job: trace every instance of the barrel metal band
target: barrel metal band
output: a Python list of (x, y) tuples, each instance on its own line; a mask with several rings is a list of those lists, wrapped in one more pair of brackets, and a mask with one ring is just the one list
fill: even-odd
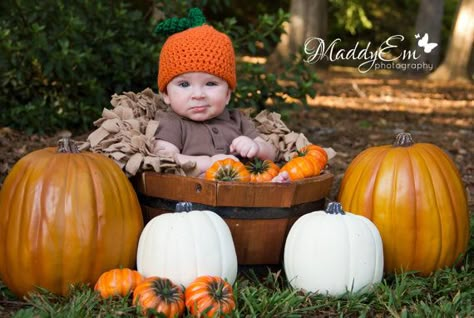
[[(275, 219), (297, 217), (314, 211), (323, 210), (325, 204), (325, 200), (324, 198), (320, 200), (296, 205), (287, 208), (281, 207), (237, 207), (211, 206), (192, 202), (193, 206), (193, 210), (209, 210), (214, 212), (224, 218), (245, 219)], [(142, 205), (171, 212), (175, 211), (177, 201), (154, 197), (147, 196), (141, 193), (138, 193), (139, 199)]]

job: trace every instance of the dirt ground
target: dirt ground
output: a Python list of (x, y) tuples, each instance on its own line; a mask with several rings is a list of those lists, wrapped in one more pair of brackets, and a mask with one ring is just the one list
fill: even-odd
[[(309, 100), (310, 108), (293, 113), (286, 122), (292, 130), (304, 133), (313, 142), (334, 149), (338, 154), (330, 163), (330, 170), (336, 177), (332, 192), (329, 199), (335, 199), (340, 182), (345, 170), (353, 158), (367, 147), (392, 143), (394, 135), (399, 132), (406, 131), (411, 133), (416, 142), (427, 142), (435, 144), (447, 152), (452, 157), (460, 171), (464, 182), (468, 190), (470, 210), (474, 212), (474, 169), (473, 160), (474, 138), (473, 126), (474, 116), (474, 83), (434, 83), (420, 77), (381, 73), (361, 74), (350, 69), (332, 68), (328, 71), (317, 71), (323, 83), (317, 85), (318, 96), (314, 99)], [(54, 136), (28, 136), (4, 127), (0, 127), (0, 184), (16, 161), (26, 154), (36, 149), (55, 145), (59, 134)], [(72, 137), (83, 141), (87, 135)]]

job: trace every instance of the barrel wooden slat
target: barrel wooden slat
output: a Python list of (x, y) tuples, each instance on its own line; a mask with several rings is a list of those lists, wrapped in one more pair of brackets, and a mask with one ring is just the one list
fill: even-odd
[(216, 182), (194, 177), (185, 177), (176, 175), (155, 173), (156, 172), (143, 172), (135, 177), (132, 181), (134, 184), (138, 192), (151, 196), (180, 201), (191, 201), (214, 206), (216, 205), (217, 191), (217, 187)]
[(253, 207), (289, 207), (292, 205), (295, 189), (295, 185), (290, 183), (286, 184), (268, 183), (252, 183), (230, 182), (219, 182), (217, 185), (217, 196), (216, 200), (217, 206), (230, 206)]
[(320, 198), (324, 198), (328, 195), (332, 185), (334, 177), (331, 173), (325, 173), (316, 177), (308, 178), (294, 183), (295, 185), (295, 189), (292, 204), (293, 205), (314, 201)]
[(290, 219), (224, 219), (229, 227), (236, 246), (236, 251), (239, 264), (246, 265), (273, 264), (278, 264), (281, 262), (285, 239), (290, 227)]

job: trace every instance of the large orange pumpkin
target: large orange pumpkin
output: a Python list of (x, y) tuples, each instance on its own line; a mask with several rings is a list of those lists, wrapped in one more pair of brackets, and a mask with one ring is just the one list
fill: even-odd
[(448, 155), (435, 145), (427, 143), (414, 143), (410, 134), (403, 133), (396, 136), (395, 144), (369, 148), (357, 156), (349, 166), (342, 181), (338, 199), (341, 203), (344, 209), (367, 217), (375, 223), (380, 232), (384, 244), (385, 271), (415, 270), (426, 276), (439, 268), (453, 265), (461, 254), (466, 251), (469, 237), (469, 222), (467, 198), (460, 175), (455, 165)]
[(143, 225), (142, 215), (136, 194), (128, 179), (118, 166), (110, 159), (100, 154), (88, 152), (78, 152), (74, 144), (66, 140), (61, 140), (59, 148), (47, 148), (30, 153), (17, 162), (5, 180), (0, 193), (0, 276), (8, 288), (18, 296), (22, 296), (40, 286), (54, 293), (63, 295), (68, 293), (70, 284), (89, 283), (92, 287), (102, 273), (113, 268), (134, 266), (138, 241)]

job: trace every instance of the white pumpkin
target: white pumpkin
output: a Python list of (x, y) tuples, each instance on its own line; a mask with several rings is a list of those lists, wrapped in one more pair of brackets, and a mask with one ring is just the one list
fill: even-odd
[[(205, 275), (218, 276), (223, 278), (233, 285), (237, 275), (237, 257), (230, 230), (224, 220), (213, 211), (182, 211), (184, 212), (166, 213), (155, 217), (147, 223), (140, 236), (137, 254), (137, 269), (144, 277), (155, 276), (168, 278), (177, 284), (186, 286), (199, 276)], [(182, 209), (177, 206), (177, 210)], [(187, 210), (190, 210), (189, 204)]]
[(314, 292), (336, 296), (349, 292), (363, 292), (368, 290), (372, 285), (380, 282), (383, 275), (383, 247), (381, 237), (375, 225), (367, 218), (350, 213), (345, 213), (339, 203), (331, 202), (326, 210), (308, 213), (299, 218), (292, 226), (287, 237), (284, 250), (284, 269), (289, 282), (294, 288), (301, 289), (307, 292)]

